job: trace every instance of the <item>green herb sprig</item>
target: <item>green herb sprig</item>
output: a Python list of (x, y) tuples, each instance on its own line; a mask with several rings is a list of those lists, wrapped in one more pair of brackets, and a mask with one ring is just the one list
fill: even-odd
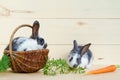
[(80, 73), (81, 74), (85, 72), (85, 69), (80, 67), (76, 68), (70, 68), (65, 59), (56, 59), (56, 61), (53, 57), (53, 59), (50, 60), (50, 59), (47, 61), (46, 66), (42, 69), (44, 70), (42, 70), (45, 75), (56, 75), (58, 73), (62, 74), (73, 73)]
[(10, 69), (10, 60), (9, 56), (8, 56), (4, 54), (3, 53), (2, 59), (0, 61), (0, 72), (5, 72), (9, 67)]

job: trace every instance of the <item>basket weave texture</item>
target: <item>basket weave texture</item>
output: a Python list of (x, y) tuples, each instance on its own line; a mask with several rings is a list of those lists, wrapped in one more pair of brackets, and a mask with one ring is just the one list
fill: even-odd
[(11, 63), (11, 67), (13, 71), (13, 72), (24, 73), (29, 73), (36, 72), (43, 68), (45, 65), (48, 59), (48, 55), (49, 51), (48, 49), (31, 50), (32, 51), (12, 51), (12, 40), (14, 36), (14, 35), (17, 31), (19, 29), (23, 27), (28, 27), (32, 28), (32, 26), (25, 24), (23, 25), (21, 25), (16, 28), (13, 32), (10, 39), (9, 46), (9, 50), (4, 50), (4, 53), (8, 55), (10, 55)]

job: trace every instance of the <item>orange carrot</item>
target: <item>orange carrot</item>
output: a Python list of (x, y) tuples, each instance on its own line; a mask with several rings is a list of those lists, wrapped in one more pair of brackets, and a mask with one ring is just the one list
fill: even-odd
[(112, 65), (105, 67), (95, 70), (90, 71), (86, 74), (99, 74), (103, 73), (112, 72), (116, 70), (116, 65)]

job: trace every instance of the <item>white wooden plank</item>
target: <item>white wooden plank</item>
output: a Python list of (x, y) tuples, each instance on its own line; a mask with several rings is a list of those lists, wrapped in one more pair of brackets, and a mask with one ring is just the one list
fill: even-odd
[[(0, 0), (1, 5), (10, 10), (13, 10), (9, 13), (11, 14), (5, 15), (7, 16), (23, 18), (25, 17), (30, 18), (30, 17), (33, 18), (37, 17), (42, 18), (120, 18), (120, 9), (119, 11), (120, 7), (119, 5), (120, 1), (118, 0), (91, 0), (93, 1), (89, 0), (49, 0), (51, 1), (46, 0), (42, 1), (44, 0), (36, 0), (38, 1), (31, 0), (27, 1), (23, 0), (11, 0), (13, 1), (7, 0)], [(5, 13), (5, 14), (8, 12), (3, 12), (7, 10), (1, 10), (0, 13)], [(32, 11), (32, 13), (30, 12), (24, 12), (27, 11)]]
[(5, 48), (7, 46), (5, 45), (0, 45), (0, 60), (2, 56)]
[[(120, 64), (120, 57), (119, 59), (120, 53), (119, 55), (120, 51), (119, 48), (120, 50), (120, 45), (91, 45), (90, 49), (92, 52), (94, 56), (94, 59), (93, 64), (100, 65), (100, 64), (104, 65), (115, 64)], [(58, 59), (59, 58), (63, 58), (67, 59), (67, 55), (68, 57), (70, 50), (74, 47), (71, 45), (48, 45), (48, 49), (50, 50), (49, 55), (49, 56), (51, 59), (54, 58)], [(2, 55), (3, 51), (6, 46), (7, 45), (0, 45), (0, 58)]]
[[(120, 33), (120, 29), (119, 24), (120, 26), (120, 20), (118, 19), (38, 19), (39, 20), (41, 25), (40, 30), (40, 35), (45, 38), (48, 44), (72, 44), (72, 42), (75, 38), (80, 44), (85, 44), (89, 42), (91, 42), (93, 44), (120, 44), (120, 36), (119, 38)], [(0, 44), (8, 44), (9, 40), (9, 38), (13, 30), (18, 26), (25, 23), (29, 24), (33, 25), (32, 24), (36, 19), (18, 19), (4, 18), (0, 20), (0, 38), (1, 36)], [(21, 29), (20, 30), (20, 31), (15, 34), (18, 36), (27, 36), (27, 37), (31, 35), (31, 29), (25, 28)]]

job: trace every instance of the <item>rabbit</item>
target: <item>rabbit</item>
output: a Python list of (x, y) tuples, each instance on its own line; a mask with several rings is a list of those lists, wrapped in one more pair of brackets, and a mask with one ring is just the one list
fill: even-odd
[[(39, 26), (40, 26), (38, 21), (34, 21), (32, 29), (32, 35), (28, 38), (22, 37), (18, 37), (14, 39), (13, 38), (12, 45), (12, 50), (15, 51), (27, 51), (32, 50), (43, 49), (47, 48), (47, 44), (44, 39), (45, 38), (40, 37), (39, 34)], [(9, 44), (5, 49), (5, 50), (9, 50)]]
[(77, 68), (78, 66), (86, 69), (86, 68), (90, 68), (91, 64), (91, 63), (93, 60), (93, 55), (91, 51), (90, 52), (89, 48), (91, 44), (92, 43), (89, 43), (83, 46), (78, 46), (77, 42), (75, 39), (73, 42), (74, 46), (69, 55), (67, 59), (67, 61), (68, 65), (72, 68)]

